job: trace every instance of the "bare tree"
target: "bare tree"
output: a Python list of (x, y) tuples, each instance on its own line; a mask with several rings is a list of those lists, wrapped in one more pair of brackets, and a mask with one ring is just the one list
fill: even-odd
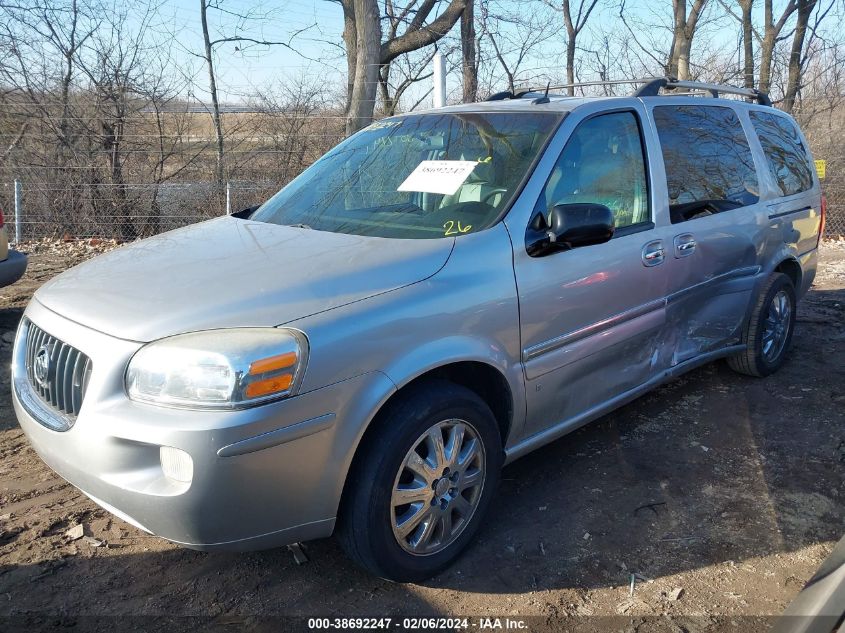
[(803, 54), (807, 29), (810, 17), (818, 0), (797, 0), (797, 18), (789, 57), (787, 85), (782, 104), (783, 109), (787, 112), (792, 112), (801, 83), (801, 73), (804, 59)]
[(797, 9), (797, 0), (789, 0), (785, 6), (779, 18), (775, 21), (774, 17), (773, 0), (764, 0), (763, 36), (760, 48), (760, 74), (758, 87), (760, 91), (768, 93), (771, 86), (773, 58), (776, 45), (781, 38), (781, 33), (790, 17)]
[[(73, 145), (73, 115), (71, 111), (71, 94), (74, 78), (76, 57), (81, 49), (100, 25), (94, 11), (88, 4), (80, 6), (78, 0), (72, 0), (68, 3), (53, 3), (4, 6), (11, 20), (5, 24), (5, 34), (11, 45), (7, 48), (10, 55), (0, 67), (0, 74), (9, 84), (27, 95), (31, 104), (36, 108), (56, 133), (56, 157), (60, 165), (64, 163)], [(54, 60), (47, 61), (44, 56), (54, 51), (60, 59), (58, 80), (59, 94), (59, 112), (43, 99), (44, 94), (51, 89), (54, 77)], [(31, 41), (12, 30), (15, 22), (28, 30)]]
[[(260, 91), (256, 96), (257, 109), (262, 115), (261, 128), (270, 145), (245, 155), (243, 169), (253, 169), (257, 166), (271, 175), (274, 188), (287, 183), (344, 136), (344, 124), (331, 108), (325, 87), (313, 79), (300, 75)], [(273, 159), (265, 163), (266, 156)], [(302, 142), (310, 137), (312, 142)]]
[(37, 147), (22, 135), (15, 145), (16, 151), (8, 153), (9, 158), (18, 158), (30, 152), (27, 167), (43, 169), (49, 164), (49, 181), (62, 184), (57, 188), (64, 190), (46, 200), (44, 211), (58, 217), (54, 230), (63, 231), (69, 229), (83, 198), (78, 192), (78, 179), (81, 174), (74, 164), (81, 154), (86, 155), (89, 151), (81, 107), (82, 103), (75, 91), (78, 81), (77, 59), (81, 49), (98, 28), (100, 20), (97, 9), (86, 1), (69, 0), (44, 3), (34, 2), (2, 5), (3, 18), (0, 22), (5, 55), (0, 66), (0, 78), (18, 110), (25, 109), (24, 125), (36, 133)]
[(435, 18), (427, 23), (438, 5), (438, 0), (409, 0), (406, 16), (415, 11), (402, 32), (384, 39), (377, 0), (335, 0), (342, 5), (344, 13), (344, 40), (346, 47), (349, 72), (354, 67), (352, 84), (347, 91), (347, 133), (351, 134), (368, 125), (373, 119), (380, 67), (391, 62), (399, 56), (434, 44), (447, 34), (458, 20), (465, 8), (467, 0), (450, 0), (445, 9)]
[(753, 46), (754, 34), (752, 15), (754, 0), (737, 0), (741, 10), (742, 46), (743, 44), (743, 83), (746, 88), (754, 88), (755, 84), (755, 73), (754, 50)]
[[(311, 26), (306, 27), (295, 32), (288, 41), (272, 41), (248, 36), (242, 32), (251, 24), (269, 21), (273, 16), (272, 12), (260, 12), (254, 9), (249, 9), (239, 12), (221, 8), (221, 0), (200, 0), (200, 17), (204, 47), (203, 58), (208, 71), (209, 89), (212, 108), (211, 112), (216, 138), (217, 165), (215, 174), (218, 185), (221, 189), (225, 181), (225, 170), (224, 139), (214, 64), (214, 51), (217, 46), (226, 43), (235, 44), (235, 51), (242, 51), (248, 48), (281, 45), (298, 54), (298, 52), (291, 44), (294, 38)], [(223, 11), (231, 18), (236, 20), (234, 34), (211, 39), (208, 23), (208, 9)]]
[(481, 7), (481, 17), (482, 32), (486, 37), (493, 51), (493, 58), (504, 74), (507, 82), (507, 89), (512, 92), (516, 92), (518, 83), (534, 78), (525, 75), (524, 69), (532, 54), (536, 49), (557, 35), (558, 30), (548, 16), (536, 11), (527, 14), (509, 11), (514, 7), (509, 3), (496, 4), (484, 2)]
[[(384, 115), (391, 116), (396, 113), (402, 97), (411, 86), (432, 77), (431, 63), (438, 48), (434, 46), (401, 56), (389, 63), (381, 66), (379, 72), (379, 79)], [(390, 77), (393, 75), (399, 75), (398, 79)]]
[(462, 71), (462, 100), (465, 104), (477, 101), (478, 91), (478, 47), (476, 38), (475, 19), (475, 0), (467, 0), (467, 5), (461, 17), (461, 30), (460, 28)]
[(683, 80), (691, 79), (690, 64), (691, 48), (697, 25), (707, 0), (694, 0), (688, 12), (687, 0), (672, 0), (674, 23), (672, 43), (667, 68), (667, 75)]
[(224, 141), (218, 97), (218, 93), (214, 65), (213, 46), (208, 27), (207, 12), (209, 4), (208, 0), (200, 0), (200, 13), (204, 47), (204, 57), (208, 72), (210, 94), (212, 109), (212, 117), (216, 138), (216, 180), (219, 188), (225, 182), (224, 160)]
[[(392, 116), (396, 112), (403, 94), (413, 85), (431, 77), (433, 73), (430, 69), (430, 65), (436, 52), (436, 48), (432, 46), (404, 54), (379, 66), (379, 85), (383, 107), (384, 116)], [(396, 7), (391, 0), (384, 0), (386, 16), (386, 40), (397, 38), (400, 27), (408, 21), (410, 15), (415, 9), (415, 3), (411, 2), (403, 7)], [(397, 65), (400, 76), (398, 81), (391, 81), (391, 74)]]
[(127, 121), (145, 108), (146, 102), (142, 95), (148, 72), (148, 41), (150, 26), (159, 7), (153, 3), (142, 7), (135, 25), (129, 26), (129, 9), (122, 5), (105, 6), (103, 22), (75, 61), (89, 81), (94, 98), (93, 111), (90, 116), (89, 137), (97, 140), (100, 150), (97, 155), (105, 158), (108, 190), (103, 192), (98, 179), (92, 178), (94, 209), (99, 215), (114, 219), (121, 239), (128, 240), (138, 236), (138, 231), (131, 217), (128, 190), (124, 172), (124, 165), (128, 156), (125, 146)]
[[(627, 76), (633, 76), (655, 74), (667, 74), (668, 60), (671, 56), (674, 45), (674, 40), (665, 53), (661, 33), (665, 27), (655, 29), (657, 16), (652, 16), (653, 19), (644, 18), (628, 10), (625, 0), (619, 0), (617, 16), (623, 27), (625, 32), (618, 36), (615, 43), (620, 52), (620, 62), (628, 69)], [(674, 19), (668, 31), (674, 33)], [(640, 38), (646, 39), (644, 43)]]
[[(560, 6), (553, 0), (546, 0), (549, 5), (562, 12), (567, 35), (566, 50), (566, 83), (575, 84), (575, 61), (577, 37), (583, 29), (599, 0), (577, 0), (575, 15), (572, 11), (573, 5), (572, 0), (560, 0)], [(574, 96), (574, 87), (570, 86), (567, 90), (570, 96)]]

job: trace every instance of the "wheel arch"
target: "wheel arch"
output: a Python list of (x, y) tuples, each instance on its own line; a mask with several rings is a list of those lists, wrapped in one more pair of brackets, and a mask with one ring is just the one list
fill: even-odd
[(770, 263), (766, 265), (758, 276), (756, 281), (745, 312), (744, 323), (746, 324), (750, 318), (757, 298), (767, 279), (773, 274), (778, 273), (782, 273), (788, 276), (795, 287), (796, 297), (800, 297), (801, 285), (803, 278), (803, 270), (800, 263), (792, 253), (786, 252), (780, 252), (776, 257), (769, 261)]
[(398, 402), (416, 386), (430, 380), (446, 380), (469, 389), (478, 395), (490, 408), (497, 422), (504, 446), (513, 427), (515, 406), (515, 395), (507, 378), (499, 369), (489, 363), (477, 360), (457, 360), (429, 368), (397, 384), (397, 388), (381, 405), (371, 418), (354, 449), (351, 461), (345, 475), (338, 507), (338, 520), (342, 515), (351, 476), (357, 466), (358, 460), (369, 444), (377, 438), (379, 430), (391, 406)]
[(785, 274), (789, 277), (795, 287), (796, 293), (800, 291), (803, 275), (802, 267), (795, 257), (790, 256), (783, 259), (774, 267), (773, 272), (777, 272)]

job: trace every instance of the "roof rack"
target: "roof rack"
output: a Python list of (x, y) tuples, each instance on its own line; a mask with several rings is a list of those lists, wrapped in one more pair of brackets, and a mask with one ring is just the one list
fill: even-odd
[(489, 97), (486, 101), (494, 101), (508, 99), (518, 99), (544, 91), (547, 96), (549, 90), (557, 90), (578, 87), (635, 84), (640, 86), (631, 95), (637, 97), (647, 97), (658, 96), (662, 89), (673, 90), (679, 88), (685, 89), (686, 92), (674, 94), (686, 95), (704, 92), (715, 98), (719, 97), (721, 93), (739, 95), (753, 100), (760, 105), (773, 105), (768, 94), (755, 89), (743, 88), (727, 85), (693, 81), (679, 80), (669, 77), (651, 77), (649, 78), (584, 82), (564, 84), (534, 88), (525, 88), (517, 92), (505, 91), (497, 93)]
[(661, 89), (672, 89), (681, 88), (695, 92), (708, 92), (713, 98), (718, 98), (720, 93), (740, 95), (752, 99), (761, 105), (771, 106), (772, 104), (768, 94), (752, 88), (742, 88), (728, 85), (684, 80), (679, 80), (672, 78), (647, 78), (636, 83), (644, 83), (632, 96), (641, 97), (658, 96)]

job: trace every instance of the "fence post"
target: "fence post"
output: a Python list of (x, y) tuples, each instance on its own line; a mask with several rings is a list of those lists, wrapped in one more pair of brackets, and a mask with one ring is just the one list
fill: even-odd
[(19, 244), (21, 240), (22, 197), (21, 192), (21, 185), (20, 180), (15, 179), (14, 184), (14, 203), (15, 225), (15, 245)]
[(440, 108), (446, 106), (446, 82), (445, 59), (440, 52), (436, 52), (433, 59), (433, 78), (434, 82), (433, 97), (433, 108)]
[(231, 207), (230, 188), (230, 184), (227, 180), (226, 187), (226, 214), (231, 216)]

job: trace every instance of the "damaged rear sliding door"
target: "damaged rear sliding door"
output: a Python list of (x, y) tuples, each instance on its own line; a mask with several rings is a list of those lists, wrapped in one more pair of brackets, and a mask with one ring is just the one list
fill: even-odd
[(673, 230), (667, 256), (669, 267), (669, 291), (667, 295), (668, 345), (673, 351), (669, 364), (675, 365), (700, 355), (739, 342), (749, 303), (760, 267), (756, 245), (765, 244), (766, 225), (757, 218), (763, 212), (757, 166), (738, 112), (727, 106), (691, 105), (659, 105), (651, 109), (661, 145), (668, 195), (669, 213)]

